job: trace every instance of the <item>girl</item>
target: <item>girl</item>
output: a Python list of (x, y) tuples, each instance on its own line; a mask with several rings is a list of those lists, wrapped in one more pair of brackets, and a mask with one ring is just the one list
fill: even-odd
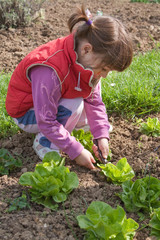
[[(110, 70), (123, 71), (131, 64), (133, 52), (130, 38), (125, 28), (117, 19), (107, 16), (97, 16), (92, 22), (87, 16), (83, 7), (69, 17), (68, 24), (70, 32), (68, 36), (51, 41), (37, 48), (27, 55), (19, 64), (13, 73), (9, 84), (6, 102), (6, 108), (8, 113), (20, 128), (28, 132), (37, 133), (33, 144), (33, 148), (41, 160), (47, 152), (54, 151), (64, 151), (73, 160), (78, 164), (93, 170), (95, 161), (91, 153), (86, 149), (70, 135), (71, 131), (75, 128), (81, 128), (88, 125), (92, 134), (94, 139), (98, 139), (98, 145), (105, 159), (109, 152), (108, 142), (109, 138), (109, 129), (110, 127), (104, 104), (101, 99), (100, 82), (101, 77), (105, 78)], [(94, 144), (93, 148), (95, 155), (98, 156), (98, 149)]]

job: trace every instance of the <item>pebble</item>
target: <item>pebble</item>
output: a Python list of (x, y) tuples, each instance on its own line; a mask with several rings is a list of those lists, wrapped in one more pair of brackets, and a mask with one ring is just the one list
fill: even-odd
[(8, 205), (7, 203), (0, 201), (0, 207), (6, 208)]
[(144, 135), (142, 135), (141, 134), (140, 139), (142, 142), (147, 142), (148, 140), (148, 136)]
[(29, 170), (26, 168), (22, 168), (21, 171), (23, 173), (27, 172)]
[(47, 224), (45, 222), (44, 227), (45, 228), (47, 228)]
[(146, 240), (156, 240), (157, 238), (153, 236), (149, 236), (151, 237), (147, 237)]
[(22, 221), (21, 219), (21, 224), (25, 227), (29, 226), (29, 221), (27, 219), (23, 219)]
[(21, 237), (23, 238), (21, 239), (27, 239), (25, 240), (29, 239), (31, 240), (32, 238), (33, 240), (33, 236), (31, 232), (29, 231), (25, 231), (23, 232)]

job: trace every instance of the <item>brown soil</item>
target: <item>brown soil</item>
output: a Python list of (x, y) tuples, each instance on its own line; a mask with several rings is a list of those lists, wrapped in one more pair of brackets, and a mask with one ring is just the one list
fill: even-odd
[[(23, 188), (18, 184), (18, 180), (22, 173), (28, 171), (33, 171), (36, 164), (40, 161), (32, 149), (33, 136), (29, 134), (22, 132), (6, 139), (0, 139), (0, 147), (6, 148), (13, 154), (19, 154), (23, 162), (23, 166), (9, 176), (4, 176), (0, 177), (0, 239), (5, 240), (64, 240), (83, 239), (84, 233), (78, 226), (75, 217), (85, 211), (88, 205), (94, 200), (98, 200), (103, 201), (115, 208), (119, 203), (123, 208), (123, 205), (115, 193), (121, 191), (121, 188), (107, 182), (105, 177), (101, 176), (99, 169), (92, 171), (78, 166), (68, 159), (66, 159), (66, 166), (77, 173), (80, 183), (78, 188), (71, 193), (64, 205), (60, 204), (58, 211), (55, 212), (34, 203), (30, 203), (31, 208), (29, 209), (7, 213), (10, 201), (22, 195)], [(13, 70), (20, 60), (30, 51), (39, 45), (58, 37), (65, 36), (68, 32), (66, 21), (68, 17), (73, 11), (77, 4), (83, 2), (76, 0), (50, 0), (49, 4), (45, 3), (46, 15), (45, 20), (40, 20), (34, 23), (29, 27), (21, 29), (0, 30), (1, 43), (0, 48), (1, 55), (0, 62), (0, 71), (8, 72)], [(153, 49), (160, 38), (160, 28), (159, 24), (160, 18), (159, 14), (160, 10), (160, 4), (131, 3), (127, 0), (102, 0), (98, 2), (95, 0), (87, 0), (87, 7), (95, 14), (97, 10), (102, 10), (104, 14), (108, 14), (118, 17), (121, 21), (127, 25), (132, 36), (135, 54)], [(140, 133), (137, 126), (131, 121), (120, 118), (113, 115), (108, 117), (115, 128), (111, 134), (110, 147), (112, 151), (112, 160), (115, 164), (121, 157), (126, 157), (136, 174), (136, 177), (143, 177), (146, 168), (146, 164), (149, 163), (151, 175), (160, 178), (160, 149), (153, 151), (159, 146), (160, 138), (148, 137)], [(137, 232), (134, 239), (141, 240), (149, 239), (149, 229), (146, 228)], [(131, 217), (138, 222), (138, 215), (127, 213), (127, 217)], [(160, 118), (160, 114), (150, 116)]]

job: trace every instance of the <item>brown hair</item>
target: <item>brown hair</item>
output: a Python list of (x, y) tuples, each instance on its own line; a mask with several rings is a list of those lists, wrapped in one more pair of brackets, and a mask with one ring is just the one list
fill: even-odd
[(75, 38), (76, 48), (78, 47), (78, 43), (83, 39), (86, 39), (92, 45), (94, 53), (102, 53), (104, 57), (102, 63), (106, 66), (110, 67), (112, 70), (121, 71), (125, 70), (132, 62), (133, 54), (132, 42), (127, 31), (121, 22), (117, 19), (113, 17), (107, 16), (96, 16), (91, 24), (86, 24), (89, 19), (86, 14), (83, 5), (81, 8), (77, 8), (77, 12), (72, 14), (68, 21), (68, 26), (71, 33), (76, 24), (82, 21), (86, 21), (76, 28), (75, 34)]

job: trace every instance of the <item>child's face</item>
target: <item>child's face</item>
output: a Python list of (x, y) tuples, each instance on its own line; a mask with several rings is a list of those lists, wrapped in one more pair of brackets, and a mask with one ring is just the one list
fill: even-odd
[(103, 56), (102, 54), (94, 53), (92, 50), (92, 46), (88, 43), (87, 43), (83, 45), (82, 46), (81, 50), (78, 55), (78, 60), (85, 68), (89, 68), (93, 70), (94, 74), (93, 79), (94, 82), (98, 81), (101, 77), (105, 78), (108, 74), (111, 69), (106, 66), (103, 64), (102, 63)]

